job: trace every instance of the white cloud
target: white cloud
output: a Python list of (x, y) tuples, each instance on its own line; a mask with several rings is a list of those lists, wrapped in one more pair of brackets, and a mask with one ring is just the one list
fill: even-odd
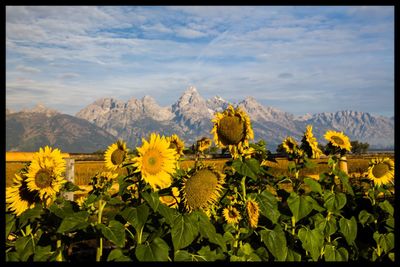
[(28, 73), (37, 73), (41, 72), (41, 70), (37, 68), (27, 66), (19, 65), (15, 68), (18, 71)]

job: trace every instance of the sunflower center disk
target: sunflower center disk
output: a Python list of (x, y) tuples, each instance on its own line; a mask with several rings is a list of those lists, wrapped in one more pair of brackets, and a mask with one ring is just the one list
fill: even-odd
[(343, 145), (344, 143), (344, 142), (341, 138), (336, 136), (332, 136), (331, 138), (335, 143), (339, 145)]
[(36, 185), (40, 188), (45, 188), (50, 186), (52, 181), (52, 179), (51, 174), (49, 170), (48, 170), (43, 169), (39, 170), (35, 176), (35, 181)]
[(380, 164), (375, 165), (372, 170), (372, 174), (377, 178), (380, 178), (384, 176), (388, 173), (389, 169), (389, 166), (387, 164), (383, 163), (378, 163)]
[(163, 162), (163, 158), (161, 154), (158, 150), (154, 150), (154, 149), (146, 152), (146, 153), (143, 157), (143, 167), (148, 174), (154, 175), (158, 173), (162, 170)]
[(216, 191), (218, 187), (218, 179), (216, 175), (212, 171), (208, 170), (200, 170), (191, 177), (186, 181), (184, 189), (186, 201), (188, 206), (192, 209), (197, 209), (205, 206), (209, 202), (215, 201), (216, 195), (215, 191)]
[(114, 151), (111, 156), (111, 161), (114, 165), (118, 165), (122, 163), (125, 157), (125, 152), (122, 150), (118, 149)]
[(219, 126), (217, 130), (218, 136), (221, 141), (224, 145), (236, 145), (241, 141), (244, 139), (245, 135), (244, 129), (245, 131), (244, 123), (239, 117), (235, 116), (226, 116), (220, 120), (220, 122)]

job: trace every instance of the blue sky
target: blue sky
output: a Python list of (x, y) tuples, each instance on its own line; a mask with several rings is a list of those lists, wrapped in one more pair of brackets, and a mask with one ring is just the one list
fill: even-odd
[(149, 94), (162, 106), (172, 105), (189, 86), (194, 85), (205, 99), (218, 95), (229, 101), (236, 102), (253, 95), (261, 104), (299, 115), (344, 110), (353, 110), (388, 116), (394, 116), (394, 6), (225, 6), (100, 6), (44, 6), (38, 7), (6, 6), (6, 107), (16, 111), (41, 103), (65, 113), (73, 115), (100, 97), (112, 97), (125, 101), (132, 97), (139, 98)]

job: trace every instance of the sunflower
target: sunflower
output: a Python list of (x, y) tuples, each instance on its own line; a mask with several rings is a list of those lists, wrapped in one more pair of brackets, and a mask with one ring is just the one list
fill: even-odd
[(246, 210), (248, 218), (250, 225), (252, 228), (256, 228), (258, 223), (259, 215), (259, 203), (252, 199), (248, 199), (246, 203)]
[(339, 132), (328, 130), (325, 134), (324, 136), (325, 138), (332, 146), (349, 151), (351, 151), (351, 144), (349, 139), (343, 132)]
[(389, 158), (375, 158), (377, 159), (372, 159), (369, 164), (368, 173), (368, 178), (374, 181), (375, 186), (379, 186), (393, 182), (394, 176), (394, 171), (395, 169), (393, 160)]
[(34, 191), (38, 191), (40, 196), (41, 200), (45, 200), (47, 205), (49, 205), (53, 198), (60, 190), (62, 186), (66, 181), (63, 176), (66, 168), (66, 164), (62, 157), (59, 149), (53, 149), (47, 146), (44, 149), (40, 148), (39, 151), (34, 154), (33, 159), (30, 164), (28, 168), (27, 178), (26, 180), (29, 190)]
[(196, 144), (196, 148), (199, 152), (203, 152), (211, 146), (212, 142), (212, 140), (206, 137), (204, 137), (199, 140), (197, 140)]
[(12, 186), (6, 188), (6, 200), (7, 208), (18, 216), (25, 211), (34, 207), (36, 203), (41, 202), (37, 191), (33, 190), (33, 191), (29, 190), (27, 186), (26, 177), (15, 174)]
[(117, 178), (118, 174), (117, 173), (107, 172), (99, 172), (101, 173), (97, 173), (92, 179), (91, 183), (90, 183), (93, 187), (94, 190), (99, 190), (97, 191), (106, 190), (112, 186), (113, 181)]
[(222, 186), (224, 182), (225, 175), (219, 172), (210, 166), (204, 167), (204, 166), (193, 170), (187, 174), (187, 176), (182, 178), (183, 186), (182, 184), (181, 193), (186, 210), (190, 212), (194, 210), (201, 210), (205, 211), (216, 202), (219, 198), (222, 190)]
[(104, 156), (105, 160), (105, 164), (106, 168), (112, 171), (114, 171), (122, 167), (123, 164), (127, 157), (128, 151), (125, 141), (119, 140), (117, 142), (109, 146), (105, 152)]
[(225, 219), (227, 223), (238, 224), (241, 219), (242, 218), (239, 212), (236, 208), (232, 206), (228, 206), (227, 208), (224, 208), (222, 212)]
[(172, 187), (172, 195), (160, 196), (159, 199), (161, 203), (165, 204), (170, 207), (175, 208), (177, 208), (180, 201), (179, 193), (179, 189), (176, 187)]
[(282, 145), (285, 150), (288, 154), (293, 154), (297, 151), (298, 147), (298, 145), (296, 141), (291, 137), (287, 137), (282, 143)]
[(129, 194), (130, 194), (132, 198), (137, 199), (139, 198), (139, 192), (138, 185), (136, 184), (132, 184), (128, 186), (127, 187), (126, 189)]
[(185, 154), (183, 152), (185, 146), (183, 141), (180, 139), (178, 135), (174, 134), (172, 136), (168, 137), (166, 137), (166, 140), (171, 143), (170, 144), (169, 148), (175, 149), (176, 151), (176, 158), (178, 159)]
[(222, 113), (217, 112), (214, 119), (212, 121), (214, 124), (213, 128), (210, 132), (214, 134), (214, 140), (218, 147), (223, 148), (228, 147), (231, 154), (233, 158), (237, 158), (243, 151), (243, 150), (249, 146), (249, 139), (253, 139), (254, 135), (253, 131), (251, 127), (251, 122), (249, 116), (243, 111), (240, 108), (234, 109), (232, 105), (229, 105), (227, 109)]
[(318, 146), (318, 144), (317, 139), (313, 136), (312, 129), (312, 125), (307, 125), (306, 130), (303, 136), (302, 141), (301, 148), (306, 155), (311, 158), (319, 158), (322, 153), (322, 152)]
[(169, 143), (163, 135), (161, 138), (158, 134), (152, 133), (148, 142), (143, 138), (143, 145), (137, 149), (140, 156), (133, 158), (134, 166), (138, 169), (134, 172), (141, 172), (143, 180), (149, 184), (156, 191), (170, 186), (172, 182), (171, 174), (175, 173), (176, 163), (176, 150), (171, 148)]

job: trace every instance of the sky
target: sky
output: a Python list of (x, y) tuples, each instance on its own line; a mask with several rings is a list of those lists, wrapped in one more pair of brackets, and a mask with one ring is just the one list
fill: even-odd
[(208, 99), (217, 95), (231, 102), (237, 103), (250, 95), (263, 105), (272, 107), (297, 115), (353, 110), (386, 116), (394, 116), (394, 6), (171, 6), (6, 6), (6, 108), (16, 111), (33, 107), (39, 103), (67, 114), (74, 115), (86, 106), (103, 97), (112, 97), (126, 102), (133, 97), (139, 99), (146, 95), (152, 96), (160, 106), (169, 106), (176, 102), (189, 86), (195, 86), (202, 97)]

